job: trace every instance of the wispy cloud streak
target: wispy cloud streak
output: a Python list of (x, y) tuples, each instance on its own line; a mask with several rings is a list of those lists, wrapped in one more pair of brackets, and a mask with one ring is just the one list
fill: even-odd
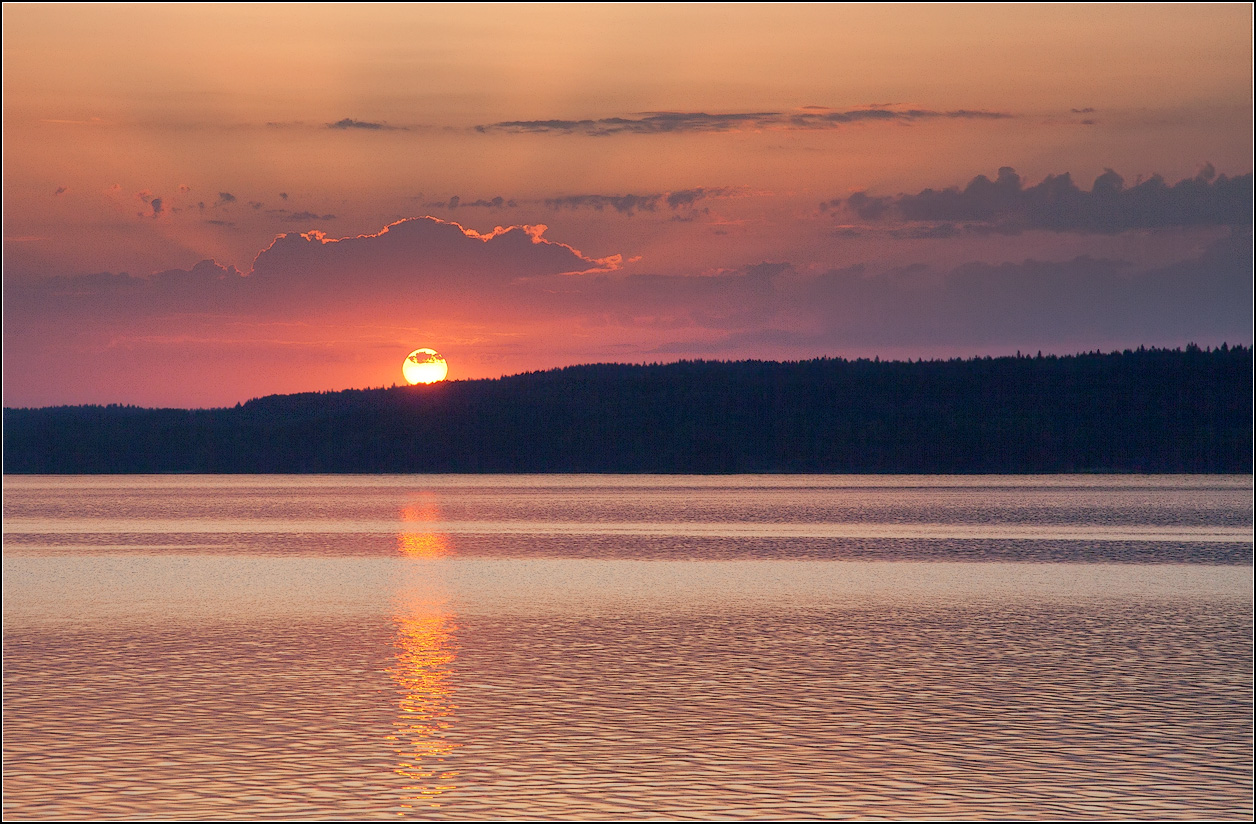
[(770, 130), (811, 130), (832, 129), (863, 122), (911, 122), (941, 119), (998, 120), (1012, 118), (1016, 115), (1003, 112), (964, 109), (948, 111), (870, 107), (843, 111), (814, 107), (794, 112), (759, 112), (712, 114), (704, 112), (647, 112), (636, 116), (575, 120), (558, 119), (507, 121), (475, 126), (476, 131), (521, 134), (578, 134), (592, 136), (604, 136), (620, 134), (667, 134)]

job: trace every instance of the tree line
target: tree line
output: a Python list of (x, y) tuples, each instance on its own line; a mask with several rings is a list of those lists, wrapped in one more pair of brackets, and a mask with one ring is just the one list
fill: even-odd
[(3, 410), (3, 460), (5, 473), (421, 473), (425, 472), (822, 473), (1058, 473), (1063, 472), (1248, 473), (1252, 471), (1252, 349), (1223, 346), (1217, 349), (1145, 349), (1075, 355), (907, 361), (825, 358), (797, 362), (691, 361), (651, 365), (596, 364), (483, 380), (451, 381), (434, 385), (268, 396), (229, 408), (193, 410), (98, 405)]

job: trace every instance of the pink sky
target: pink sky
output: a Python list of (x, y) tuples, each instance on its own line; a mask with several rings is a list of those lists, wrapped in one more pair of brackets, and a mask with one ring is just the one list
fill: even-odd
[(227, 406), (262, 394), (395, 384), (406, 353), (425, 345), (447, 357), (454, 380), (600, 361), (647, 362), (684, 358), (935, 357), (1251, 342), (1252, 14), (1250, 5), (788, 6), (92, 6), (4, 5), (4, 404), (123, 403), (169, 406)]

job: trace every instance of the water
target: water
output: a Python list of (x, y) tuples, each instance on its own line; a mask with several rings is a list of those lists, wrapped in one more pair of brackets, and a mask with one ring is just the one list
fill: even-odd
[(6, 818), (551, 818), (1250, 818), (1252, 811), (1252, 486), (1251, 477), (615, 476), (126, 476), (4, 478), (4, 806)]

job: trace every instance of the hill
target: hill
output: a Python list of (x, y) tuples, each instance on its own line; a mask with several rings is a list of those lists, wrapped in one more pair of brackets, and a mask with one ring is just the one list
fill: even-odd
[(617, 472), (706, 473), (798, 472), (861, 473), (1252, 472), (1252, 348), (1204, 350), (1191, 346), (1184, 350), (1143, 349), (1118, 353), (909, 362), (827, 359), (783, 363), (690, 361), (660, 365), (587, 365), (488, 380), (452, 381), (436, 385), (263, 397), (231, 408), (204, 410), (87, 406), (4, 410), (4, 472), (9, 473)]

